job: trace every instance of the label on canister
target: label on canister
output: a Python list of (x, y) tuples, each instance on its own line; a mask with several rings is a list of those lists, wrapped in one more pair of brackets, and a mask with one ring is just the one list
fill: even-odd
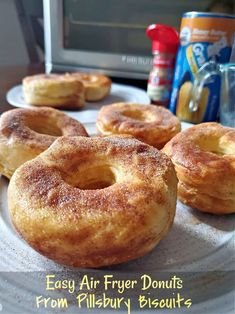
[(191, 93), (195, 75), (200, 68), (208, 61), (213, 60), (219, 63), (224, 63), (229, 62), (235, 31), (235, 16), (223, 14), (211, 13), (188, 12), (183, 15), (180, 32), (180, 45), (177, 56), (170, 103), (169, 108), (172, 112), (176, 114), (180, 119), (194, 123), (199, 123), (203, 121), (213, 121), (217, 119), (219, 104), (220, 78), (216, 75), (212, 75), (210, 80), (204, 86), (199, 103), (199, 109), (195, 112), (189, 111), (189, 103), (191, 99)]
[(155, 55), (153, 61), (154, 67), (149, 76), (147, 89), (147, 93), (153, 103), (167, 107), (169, 102), (172, 83), (175, 59), (173, 54), (162, 54), (158, 53), (160, 54)]

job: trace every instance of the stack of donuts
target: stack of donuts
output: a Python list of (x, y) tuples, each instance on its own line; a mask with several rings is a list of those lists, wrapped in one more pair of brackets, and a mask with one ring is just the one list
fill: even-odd
[[(215, 123), (204, 123), (181, 132), (181, 122), (168, 110), (158, 106), (127, 103), (119, 103), (103, 106), (99, 112), (96, 124), (99, 135), (91, 138), (81, 123), (55, 108), (45, 107), (45, 104), (51, 107), (62, 107), (71, 104), (70, 100), (79, 107), (83, 96), (75, 97), (83, 89), (85, 99), (92, 101), (105, 97), (109, 88), (102, 92), (92, 92), (92, 87), (87, 87), (81, 80), (94, 81), (77, 73), (60, 76), (48, 76), (42, 75), (24, 78), (24, 92), (28, 102), (37, 106), (29, 109), (14, 109), (4, 113), (0, 119), (0, 173), (10, 179), (8, 191), (8, 205), (12, 221), (17, 231), (29, 245), (43, 255), (59, 263), (77, 267), (94, 268), (126, 262), (142, 256), (152, 250), (169, 231), (173, 223), (176, 209), (177, 189), (178, 184), (178, 198), (186, 204), (199, 210), (217, 214), (231, 213), (235, 211), (235, 130)], [(66, 82), (70, 82), (69, 89)]]
[(88, 73), (74, 72), (76, 73), (56, 74), (40, 74), (23, 78), (23, 93), (25, 102), (31, 105), (38, 106), (48, 106), (56, 108), (71, 109), (77, 109), (81, 108), (85, 105), (85, 101), (93, 102), (102, 100), (109, 95), (111, 88), (111, 80), (107, 76), (96, 73)]

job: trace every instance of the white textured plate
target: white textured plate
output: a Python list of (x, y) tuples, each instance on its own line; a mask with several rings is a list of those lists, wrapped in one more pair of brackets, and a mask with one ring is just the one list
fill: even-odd
[[(81, 109), (76, 111), (68, 110), (62, 110), (67, 114), (77, 119), (83, 123), (90, 123), (95, 121), (99, 110), (101, 106), (113, 103), (122, 102), (129, 102), (145, 104), (149, 104), (150, 100), (147, 94), (144, 90), (131, 86), (113, 83), (112, 84), (111, 93), (104, 100), (97, 102), (86, 102), (85, 106)], [(6, 98), (9, 103), (15, 107), (28, 108), (33, 107), (25, 103), (22, 91), (22, 85), (17, 85), (9, 90), (6, 95)]]
[[(73, 277), (78, 280), (83, 274), (88, 274), (95, 278), (100, 278), (105, 274), (111, 273), (118, 278), (126, 278), (139, 279), (142, 274), (147, 274), (155, 279), (163, 275), (168, 279), (175, 275), (183, 279), (185, 286), (181, 293), (192, 299), (193, 305), (191, 309), (183, 308), (179, 310), (161, 311), (159, 313), (187, 313), (202, 314), (207, 313), (216, 314), (234, 313), (234, 290), (235, 254), (234, 247), (235, 235), (234, 231), (235, 223), (235, 215), (221, 216), (215, 216), (198, 212), (178, 202), (175, 220), (172, 228), (169, 233), (152, 252), (145, 256), (129, 263), (98, 270), (77, 270), (59, 265), (42, 256), (29, 247), (18, 235), (12, 227), (9, 217), (7, 205), (7, 194), (8, 180), (0, 176), (0, 313), (17, 313), (55, 313), (51, 308), (35, 309), (35, 296), (49, 295), (45, 288), (45, 274), (61, 274), (67, 278)], [(95, 309), (87, 311), (86, 309), (80, 310), (76, 305), (75, 297), (67, 310), (57, 310), (56, 313), (115, 313), (116, 311)], [(146, 309), (139, 310), (134, 301), (131, 313), (145, 313), (151, 311)], [(131, 292), (133, 297), (142, 293), (138, 287)], [(65, 292), (57, 291), (51, 296), (55, 297), (64, 296)], [(156, 289), (154, 296), (158, 299), (160, 291)], [(86, 128), (91, 132), (90, 125), (85, 124)], [(125, 308), (118, 312), (127, 313)], [(188, 127), (188, 124), (183, 124), (183, 129)], [(166, 292), (162, 290), (163, 295), (166, 299)]]

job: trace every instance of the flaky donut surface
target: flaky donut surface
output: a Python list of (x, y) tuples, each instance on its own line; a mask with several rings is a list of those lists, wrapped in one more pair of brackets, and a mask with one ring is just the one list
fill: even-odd
[(62, 75), (56, 74), (37, 74), (39, 75), (28, 76), (23, 79), (23, 93), (26, 103), (37, 106), (46, 106), (58, 108), (73, 109), (80, 108), (84, 106), (85, 100), (84, 91), (84, 87), (82, 83), (71, 76)]
[(190, 206), (206, 212), (217, 214), (235, 213), (235, 130), (216, 123), (203, 123), (192, 127), (178, 134), (163, 148), (163, 152), (167, 154), (173, 161), (179, 181), (178, 190), (178, 197), (184, 203)]
[(106, 97), (110, 93), (112, 82), (110, 78), (104, 75), (97, 73), (92, 73), (74, 72), (76, 73), (67, 74), (79, 80), (83, 83), (85, 90), (85, 97), (86, 101), (99, 101)]
[(11, 177), (16, 168), (25, 162), (35, 157), (50, 146), (58, 137), (63, 135), (72, 136), (78, 135), (83, 136), (89, 136), (82, 124), (63, 113), (55, 109), (51, 108), (41, 107), (42, 108), (22, 109), (13, 109), (2, 114), (0, 120), (0, 173), (9, 178)]
[(175, 213), (177, 180), (173, 165), (168, 157), (152, 147), (131, 138), (112, 137), (108, 138), (62, 137), (52, 144), (50, 148), (33, 160), (26, 163), (16, 170), (10, 182), (8, 192), (8, 202), (12, 220), (17, 230), (34, 249), (51, 259), (63, 264), (79, 267), (98, 267), (125, 262), (143, 255), (152, 250), (167, 232), (172, 224)]
[(146, 105), (131, 103), (115, 103), (107, 106), (103, 106), (99, 112), (96, 125), (99, 132), (104, 135), (117, 134), (129, 134), (142, 141), (159, 149), (163, 147), (165, 143), (169, 141), (173, 136), (179, 132), (181, 128), (180, 121), (168, 110), (162, 107), (151, 105)]

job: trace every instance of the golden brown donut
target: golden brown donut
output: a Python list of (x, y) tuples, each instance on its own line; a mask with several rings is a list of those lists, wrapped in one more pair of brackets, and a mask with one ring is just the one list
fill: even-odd
[(132, 103), (115, 103), (107, 106), (103, 106), (99, 112), (96, 125), (99, 132), (104, 135), (119, 134), (129, 134), (142, 141), (159, 149), (160, 149), (176, 134), (180, 131), (181, 127), (180, 120), (168, 110), (162, 107), (153, 105), (144, 105)]
[(35, 157), (50, 146), (56, 138), (63, 135), (72, 136), (78, 135), (83, 136), (89, 136), (80, 122), (55, 109), (51, 108), (41, 107), (42, 108), (22, 109), (13, 109), (2, 114), (0, 120), (0, 173), (9, 178), (10, 178), (15, 170), (23, 163)]
[(69, 74), (69, 75), (79, 80), (83, 83), (85, 90), (85, 100), (91, 102), (95, 101), (99, 101), (106, 97), (110, 93), (112, 82), (110, 78), (104, 75), (96, 73), (88, 73), (77, 72)]
[(201, 211), (216, 214), (227, 214), (235, 212), (235, 129), (226, 127), (213, 122), (211, 123), (203, 123), (192, 127), (178, 134), (163, 148), (163, 152), (167, 154), (173, 161), (179, 181), (178, 188), (178, 196), (181, 201), (186, 204)]
[(24, 78), (22, 82), (23, 84), (23, 92), (24, 98), (26, 103), (36, 106), (46, 106), (58, 108), (75, 109), (83, 107), (85, 103), (84, 87), (83, 84), (71, 76), (62, 75), (54, 74), (39, 74), (37, 75), (29, 76)]
[(111, 137), (107, 138), (61, 137), (54, 142), (50, 148), (31, 161), (26, 163), (16, 170), (11, 179), (8, 190), (8, 204), (13, 224), (25, 240), (36, 250), (47, 257), (59, 263), (79, 267), (98, 267), (121, 263), (134, 259), (147, 253), (165, 236), (172, 224), (175, 215), (177, 180), (173, 165), (167, 156), (152, 147), (132, 138)]

